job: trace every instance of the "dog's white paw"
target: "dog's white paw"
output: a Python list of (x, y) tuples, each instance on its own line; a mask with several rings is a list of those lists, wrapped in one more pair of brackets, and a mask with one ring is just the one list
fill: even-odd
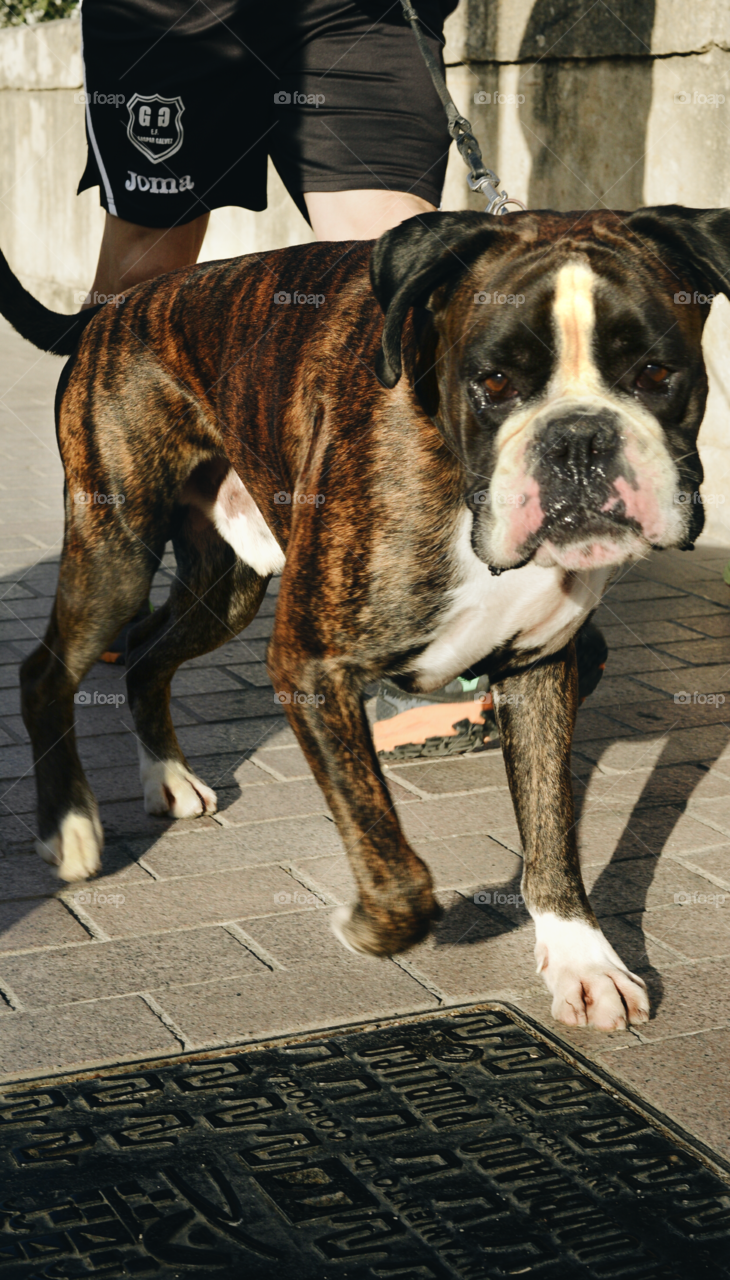
[(84, 880), (96, 874), (100, 868), (103, 845), (103, 831), (97, 814), (90, 816), (76, 811), (72, 811), (65, 816), (56, 832), (45, 840), (36, 840), (35, 848), (42, 859), (53, 866), (58, 877), (69, 882)]
[(584, 921), (562, 919), (551, 912), (534, 914), (536, 937), (535, 955), (537, 967), (553, 997), (552, 1016), (567, 1025), (584, 1026), (588, 1025), (604, 1031), (626, 1029), (629, 1024), (641, 1024), (648, 1020), (650, 1007), (645, 984), (642, 979), (628, 970), (599, 929)]
[(215, 813), (217, 809), (217, 797), (214, 791), (205, 785), (197, 776), (176, 760), (159, 761), (152, 758), (140, 747), (140, 775), (144, 793), (144, 806), (147, 813), (154, 815), (168, 815), (174, 818), (186, 818), (199, 816), (206, 813)]
[(363, 948), (359, 947), (355, 944), (351, 930), (354, 909), (352, 905), (337, 907), (330, 917), (330, 926), (335, 937), (347, 950), (356, 955), (360, 956), (370, 954)]

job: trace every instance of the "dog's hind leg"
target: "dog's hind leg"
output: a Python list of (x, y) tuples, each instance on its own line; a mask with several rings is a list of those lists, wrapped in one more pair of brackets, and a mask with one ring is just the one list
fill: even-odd
[(90, 537), (96, 515), (83, 508), (67, 516), (67, 531), (54, 606), (43, 642), (22, 664), (20, 676), (22, 714), (33, 748), (38, 796), (38, 834), (35, 847), (42, 858), (55, 866), (58, 876), (68, 882), (86, 878), (99, 870), (103, 839), (97, 806), (78, 756), (74, 728), (74, 700), (79, 682), (125, 623), (136, 613), (147, 594), (158, 556), (117, 526), (107, 527), (104, 539)]
[(206, 653), (232, 639), (255, 616), (267, 586), (269, 576), (261, 576), (242, 561), (204, 515), (193, 507), (185, 509), (173, 537), (178, 570), (166, 605), (135, 627), (129, 637), (127, 657), (127, 690), (136, 729), (146, 812), (181, 818), (216, 812), (216, 794), (192, 772), (178, 743), (169, 710), (171, 678), (182, 662)]

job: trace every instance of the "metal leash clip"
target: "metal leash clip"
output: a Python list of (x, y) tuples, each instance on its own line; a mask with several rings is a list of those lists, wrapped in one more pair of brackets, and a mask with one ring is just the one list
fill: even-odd
[(522, 211), (526, 211), (526, 205), (518, 199), (507, 195), (506, 191), (499, 192), (498, 187), (500, 179), (493, 171), (487, 170), (484, 177), (477, 177), (470, 173), (467, 177), (469, 187), (474, 191), (479, 191), (486, 197), (488, 202), (484, 209), (485, 213), (497, 216), (505, 213), (508, 205), (517, 205)]
[(463, 117), (457, 115), (454, 120), (449, 120), (450, 131), (456, 142), (457, 148), (470, 171), (467, 176), (467, 181), (471, 190), (482, 193), (488, 200), (484, 213), (496, 216), (505, 213), (507, 205), (516, 205), (525, 212), (527, 207), (518, 199), (509, 197), (506, 191), (499, 192), (499, 178), (494, 171), (485, 167), (478, 143), (472, 131), (470, 122)]
[(496, 216), (504, 214), (508, 205), (516, 205), (524, 212), (527, 208), (521, 201), (498, 190), (500, 180), (495, 172), (485, 167), (479, 145), (473, 133), (471, 123), (460, 114), (449, 92), (437, 60), (429, 46), (421, 29), (419, 15), (409, 0), (400, 0), (405, 19), (409, 22), (437, 93), (447, 115), (449, 134), (455, 142), (461, 156), (470, 171), (467, 177), (470, 190), (483, 192), (488, 202), (483, 212)]

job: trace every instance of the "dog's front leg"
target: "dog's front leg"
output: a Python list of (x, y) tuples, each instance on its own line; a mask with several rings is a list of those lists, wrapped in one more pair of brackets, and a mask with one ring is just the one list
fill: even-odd
[(406, 841), (375, 754), (363, 704), (362, 687), (364, 683), (350, 667), (297, 654), (294, 658), (288, 645), (277, 643), (276, 632), (267, 659), (277, 698), (286, 708), (287, 715), (334, 816), (357, 882), (359, 897), (355, 906), (339, 909), (332, 921), (339, 940), (352, 950), (377, 955), (400, 953), (423, 938), (440, 910), (434, 897), (430, 871)]
[(527, 907), (536, 925), (536, 964), (553, 996), (552, 1015), (568, 1025), (590, 1025), (603, 1030), (618, 1029), (648, 1020), (649, 1005), (644, 982), (627, 969), (604, 936), (587, 899), (581, 875), (576, 836), (570, 762), (572, 737), (577, 705), (577, 672), (573, 642), (561, 654), (498, 683), (495, 698), (506, 767), (524, 851), (523, 893)]

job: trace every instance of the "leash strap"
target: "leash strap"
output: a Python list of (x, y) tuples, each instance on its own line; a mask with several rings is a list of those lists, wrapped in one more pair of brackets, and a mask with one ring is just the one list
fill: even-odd
[(486, 213), (497, 215), (505, 212), (507, 204), (515, 204), (524, 209), (525, 205), (498, 189), (500, 180), (496, 173), (485, 166), (479, 145), (473, 133), (471, 123), (460, 114), (449, 92), (437, 61), (425, 37), (417, 11), (409, 0), (400, 0), (403, 13), (410, 25), (436, 91), (447, 115), (448, 130), (469, 170), (467, 181), (472, 190), (481, 192), (487, 198)]

